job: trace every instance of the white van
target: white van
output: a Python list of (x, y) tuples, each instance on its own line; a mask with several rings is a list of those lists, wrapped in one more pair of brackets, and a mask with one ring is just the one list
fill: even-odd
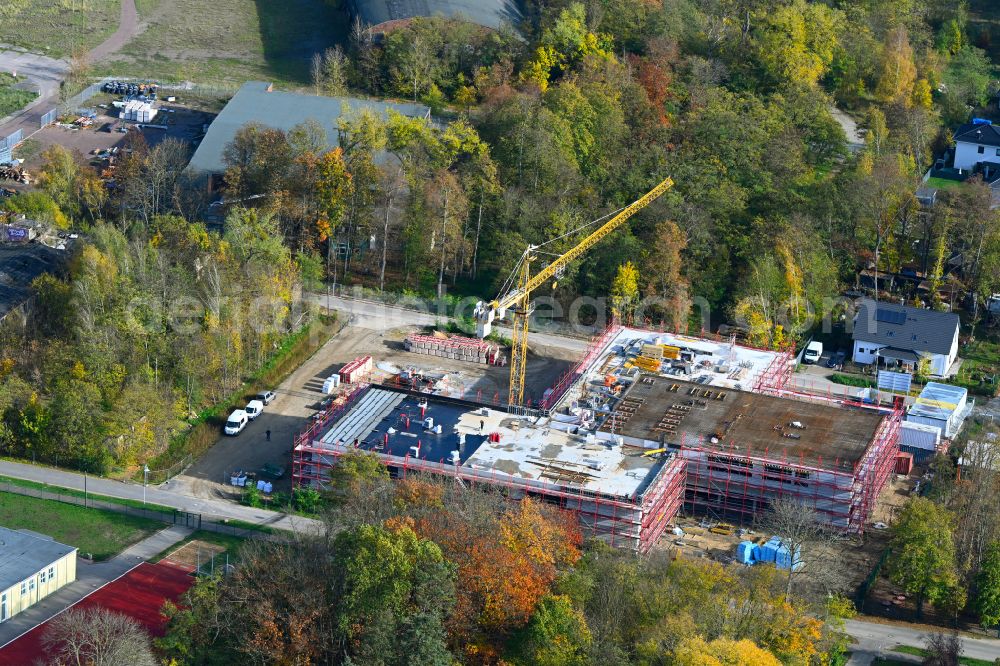
[(260, 400), (250, 400), (244, 410), (251, 421), (256, 419), (262, 412), (264, 408), (264, 403)]
[(823, 352), (823, 344), (817, 341), (813, 341), (808, 344), (803, 355), (803, 363), (808, 364), (816, 364), (820, 359)]
[(224, 433), (227, 435), (233, 436), (237, 435), (246, 427), (250, 420), (246, 412), (240, 408), (232, 412), (228, 418), (224, 428)]

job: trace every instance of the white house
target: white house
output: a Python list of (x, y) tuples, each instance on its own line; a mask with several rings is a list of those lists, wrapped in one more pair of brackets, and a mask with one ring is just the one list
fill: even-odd
[(0, 527), (0, 622), (4, 622), (14, 615), (18, 614), (64, 586), (76, 580), (76, 548), (59, 543), (46, 536), (23, 530), (13, 530)]
[(954, 133), (955, 149), (954, 168), (973, 172), (980, 163), (1000, 163), (1000, 130), (987, 120), (975, 119), (973, 122), (962, 126)]
[(853, 323), (853, 359), (855, 363), (866, 365), (877, 363), (881, 367), (914, 370), (922, 358), (929, 361), (929, 374), (937, 376), (947, 376), (958, 355), (959, 318), (956, 314), (862, 299), (859, 303), (857, 313)]

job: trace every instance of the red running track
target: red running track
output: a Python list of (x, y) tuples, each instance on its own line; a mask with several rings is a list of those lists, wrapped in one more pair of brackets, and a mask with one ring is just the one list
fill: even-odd
[[(158, 564), (142, 563), (120, 578), (100, 588), (76, 604), (73, 608), (102, 608), (123, 614), (136, 620), (153, 636), (162, 636), (165, 628), (165, 618), (159, 613), (166, 600), (176, 601), (195, 581), (188, 571), (162, 562)], [(0, 651), (0, 664), (23, 665), (29, 666), (40, 660), (48, 662), (48, 656), (43, 647), (42, 638), (47, 623), (43, 623), (9, 644)]]

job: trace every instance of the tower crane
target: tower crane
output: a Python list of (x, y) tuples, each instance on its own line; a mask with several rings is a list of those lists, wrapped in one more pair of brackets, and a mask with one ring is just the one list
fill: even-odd
[(523, 401), (527, 353), (528, 323), (531, 312), (531, 293), (551, 277), (561, 275), (567, 265), (617, 229), (627, 220), (672, 187), (673, 181), (668, 177), (639, 199), (625, 207), (574, 247), (559, 256), (535, 274), (531, 275), (531, 263), (538, 259), (538, 246), (530, 245), (526, 248), (515, 271), (517, 283), (513, 285), (513, 276), (494, 300), (487, 302), (481, 301), (477, 303), (474, 313), (477, 323), (477, 333), (480, 338), (488, 336), (495, 320), (504, 318), (509, 309), (513, 314), (510, 377), (508, 405), (519, 406)]

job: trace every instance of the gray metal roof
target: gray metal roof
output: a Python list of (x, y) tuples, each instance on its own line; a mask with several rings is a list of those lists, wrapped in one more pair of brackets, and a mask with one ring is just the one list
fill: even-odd
[(6, 590), (29, 578), (68, 554), (78, 550), (74, 547), (59, 543), (45, 536), (26, 531), (21, 531), (0, 527), (0, 590)]
[(857, 316), (854, 322), (853, 339), (915, 352), (928, 352), (934, 354), (949, 354), (959, 326), (959, 318), (956, 314), (874, 301), (870, 299), (862, 299), (858, 306)]
[(269, 90), (271, 85), (262, 81), (245, 83), (211, 124), (206, 135), (198, 147), (189, 165), (191, 169), (211, 173), (224, 173), (223, 152), (240, 129), (251, 122), (286, 132), (308, 120), (313, 120), (321, 124), (326, 133), (327, 146), (330, 150), (338, 145), (337, 121), (343, 115), (367, 109), (386, 117), (389, 108), (408, 117), (429, 117), (430, 111), (428, 107), (418, 104), (381, 102), (356, 98), (318, 96)]
[(488, 28), (497, 29), (503, 24), (517, 26), (523, 18), (520, 8), (515, 0), (351, 0), (353, 12), (366, 24), (374, 26), (393, 21), (397, 21), (420, 17), (442, 16), (452, 18), (463, 18), (468, 21)]

